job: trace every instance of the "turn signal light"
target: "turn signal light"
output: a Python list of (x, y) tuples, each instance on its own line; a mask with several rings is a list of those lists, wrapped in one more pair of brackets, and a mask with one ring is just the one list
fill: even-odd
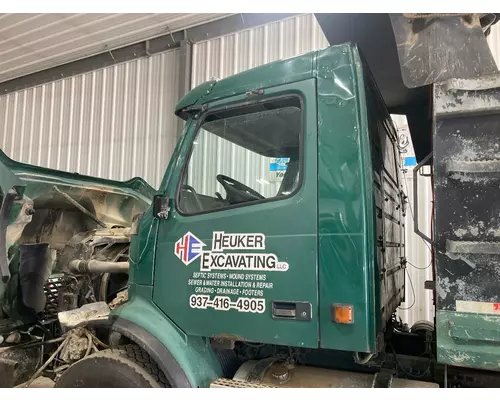
[(353, 310), (353, 306), (349, 305), (345, 305), (335, 304), (333, 305), (332, 306), (332, 312), (334, 319), (333, 317), (334, 322), (342, 324), (352, 324), (354, 321)]

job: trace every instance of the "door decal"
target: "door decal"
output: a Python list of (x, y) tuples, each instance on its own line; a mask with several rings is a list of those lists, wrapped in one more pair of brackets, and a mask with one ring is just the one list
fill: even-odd
[[(266, 274), (261, 272), (275, 271), (282, 272), (288, 271), (289, 267), (288, 262), (280, 261), (275, 254), (263, 252), (244, 252), (255, 250), (265, 250), (265, 235), (261, 233), (242, 234), (244, 233), (230, 234), (218, 231), (213, 233), (212, 240), (212, 249), (207, 251), (202, 250), (206, 245), (191, 232), (187, 233), (175, 243), (174, 253), (186, 266), (200, 257), (200, 266), (199, 271), (194, 271), (188, 281), (188, 285), (194, 288), (194, 292), (189, 299), (190, 308), (205, 309), (211, 309), (224, 311), (235, 310), (239, 312), (265, 313), (267, 292), (273, 289), (273, 282), (268, 282)], [(228, 295), (239, 296), (233, 300)], [(234, 250), (243, 250), (243, 252), (234, 252)], [(210, 272), (217, 269), (221, 272)]]
[(187, 266), (188, 265), (199, 257), (200, 257), (202, 251), (202, 247), (206, 245), (194, 235), (190, 232), (187, 232), (183, 237), (178, 240), (175, 244), (174, 254)]

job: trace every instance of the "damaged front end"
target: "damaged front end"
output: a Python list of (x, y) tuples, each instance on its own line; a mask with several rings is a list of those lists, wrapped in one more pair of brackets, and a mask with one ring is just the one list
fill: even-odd
[[(1, 190), (0, 233), (0, 387), (11, 387), (27, 380), (56, 352), (65, 355), (51, 360), (44, 368), (55, 376), (75, 359), (74, 354), (85, 354), (95, 351), (99, 345), (87, 338), (98, 333), (82, 330), (81, 324), (61, 323), (58, 314), (82, 309), (88, 311), (83, 319), (91, 322), (98, 306), (100, 310), (108, 309), (127, 297), (130, 238), (134, 218), (149, 207), (155, 191), (141, 179), (119, 182), (84, 176), (17, 163), (0, 151), (0, 186)], [(106, 321), (108, 315), (104, 312), (98, 322)], [(79, 344), (86, 349), (81, 352), (75, 351)], [(74, 327), (80, 330), (78, 334), (70, 333)], [(70, 322), (76, 319), (70, 315)]]

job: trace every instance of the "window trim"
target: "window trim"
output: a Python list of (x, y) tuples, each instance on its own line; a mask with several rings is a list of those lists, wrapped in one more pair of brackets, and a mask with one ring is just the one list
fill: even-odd
[[(175, 208), (177, 213), (185, 217), (197, 216), (217, 212), (236, 209), (244, 207), (289, 199), (297, 194), (302, 187), (304, 176), (304, 143), (305, 131), (304, 120), (305, 122), (304, 114), (305, 110), (304, 106), (305, 102), (301, 93), (294, 92), (290, 93), (283, 93), (254, 101), (245, 101), (236, 103), (230, 106), (224, 105), (209, 109), (199, 116), (198, 121), (194, 128), (196, 133), (190, 145), (189, 154), (184, 163), (181, 169), (176, 187), (175, 202)], [(251, 201), (232, 205), (222, 208), (212, 209), (191, 213), (187, 213), (180, 208), (180, 198), (182, 182), (183, 180), (194, 150), (194, 142), (198, 135), (200, 129), (205, 120), (208, 116), (221, 110), (231, 110), (245, 107), (256, 104), (267, 103), (282, 99), (287, 99), (290, 98), (295, 98), (299, 101), (301, 113), (300, 116), (301, 130), (299, 136), (299, 180), (297, 186), (294, 191), (287, 195), (283, 196), (276, 196), (260, 200)]]

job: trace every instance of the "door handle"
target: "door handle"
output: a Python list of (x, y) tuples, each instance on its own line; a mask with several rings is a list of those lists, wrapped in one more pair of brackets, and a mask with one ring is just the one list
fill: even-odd
[(281, 301), (272, 301), (272, 317), (275, 319), (281, 319), (303, 321), (310, 321), (312, 318), (312, 307), (311, 303), (307, 302)]

